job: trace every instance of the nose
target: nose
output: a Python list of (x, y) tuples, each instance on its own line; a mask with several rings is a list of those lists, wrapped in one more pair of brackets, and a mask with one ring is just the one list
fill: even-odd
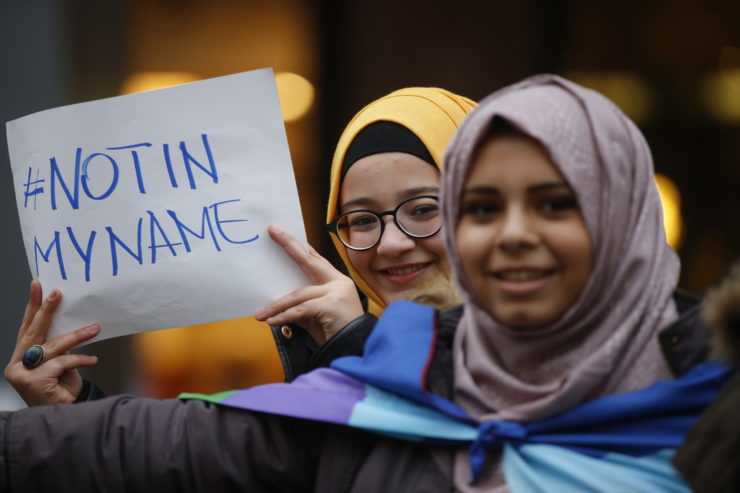
[(416, 245), (416, 241), (400, 230), (391, 217), (384, 217), (385, 224), (382, 236), (377, 246), (377, 254), (392, 257), (396, 257), (407, 251), (412, 250)]
[(528, 215), (526, 211), (520, 208), (509, 208), (505, 213), (501, 220), (499, 234), (499, 244), (502, 249), (508, 251), (513, 252), (532, 247), (536, 245), (538, 238), (536, 229), (535, 220)]

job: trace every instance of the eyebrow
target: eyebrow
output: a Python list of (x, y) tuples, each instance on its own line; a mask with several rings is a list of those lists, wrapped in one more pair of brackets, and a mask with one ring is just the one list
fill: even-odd
[[(439, 195), (439, 186), (421, 186), (406, 189), (397, 194), (397, 198), (398, 202), (414, 197), (422, 195)], [(373, 206), (377, 206), (377, 201), (370, 197), (359, 197), (361, 198), (354, 199), (340, 205), (340, 210), (345, 211), (357, 208), (372, 208)]]
[[(563, 189), (571, 191), (571, 187), (565, 182), (560, 181), (556, 182), (547, 182), (531, 186), (527, 188), (527, 193), (535, 193)], [(464, 195), (470, 193), (500, 195), (501, 193), (497, 187), (487, 186), (473, 186), (462, 191)]]

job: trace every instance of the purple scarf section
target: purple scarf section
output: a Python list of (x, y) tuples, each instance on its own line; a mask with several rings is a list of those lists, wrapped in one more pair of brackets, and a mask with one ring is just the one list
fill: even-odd
[(365, 385), (353, 377), (328, 369), (320, 369), (300, 377), (290, 384), (278, 384), (257, 386), (243, 391), (236, 391), (214, 402), (233, 407), (246, 408), (257, 411), (344, 425), (348, 424), (355, 405), (366, 398)]

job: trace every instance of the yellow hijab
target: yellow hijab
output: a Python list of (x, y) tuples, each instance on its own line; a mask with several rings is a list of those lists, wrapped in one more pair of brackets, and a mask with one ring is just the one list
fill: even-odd
[[(339, 141), (333, 158), (330, 179), (330, 190), (327, 213), (327, 223), (333, 221), (338, 214), (342, 164), (348, 148), (359, 132), (369, 125), (379, 121), (389, 121), (402, 125), (414, 133), (423, 143), (433, 158), (437, 167), (442, 168), (445, 148), (467, 113), (475, 106), (474, 101), (439, 88), (430, 88), (416, 87), (397, 90), (371, 103), (358, 112), (346, 127)], [(377, 315), (385, 308), (385, 304), (378, 294), (374, 291), (356, 271), (348, 259), (346, 247), (332, 234), (333, 242), (354, 281), (363, 293), (367, 295), (369, 303), (369, 311)]]

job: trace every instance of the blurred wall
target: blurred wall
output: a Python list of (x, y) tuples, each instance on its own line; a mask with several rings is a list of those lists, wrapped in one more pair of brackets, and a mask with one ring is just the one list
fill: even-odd
[[(114, 95), (120, 83), (121, 65), (121, 3), (114, 0), (109, 2), (40, 0), (33, 2), (3, 2), (0, 6), (0, 41), (4, 47), (0, 52), (0, 121), (5, 122), (38, 111), (66, 104)], [(0, 362), (3, 369), (11, 355), (27, 298), (27, 287), (32, 279), (22, 242), (7, 148), (6, 134), (3, 128), (0, 144), (0, 198), (2, 202), (1, 223), (5, 229), (4, 240), (0, 245), (3, 261), (0, 289), (0, 312), (4, 314), (0, 337)], [(129, 373), (120, 370), (124, 362), (131, 359), (129, 342), (124, 338), (115, 343), (106, 341), (97, 344), (96, 352), (104, 363), (94, 377), (101, 385), (122, 390), (127, 388)], [(0, 380), (0, 409), (19, 407), (21, 403), (15, 393), (4, 380)]]
[[(38, 2), (5, 2), (0, 11), (0, 43), (4, 48), (0, 52), (0, 65), (2, 72), (0, 79), (0, 118), (3, 122), (17, 118), (29, 113), (62, 104), (65, 100), (69, 70), (67, 59), (67, 33), (62, 19), (64, 11), (55, 0), (43, 0)], [(0, 366), (4, 367), (11, 354), (27, 297), (27, 288), (31, 278), (22, 242), (7, 149), (6, 133), (3, 127), (0, 138), (0, 219), (4, 232), (0, 248), (2, 263), (2, 280), (0, 284), (0, 311), (3, 325), (0, 331)], [(14, 392), (4, 380), (0, 380), (0, 409), (14, 407), (18, 402)]]

